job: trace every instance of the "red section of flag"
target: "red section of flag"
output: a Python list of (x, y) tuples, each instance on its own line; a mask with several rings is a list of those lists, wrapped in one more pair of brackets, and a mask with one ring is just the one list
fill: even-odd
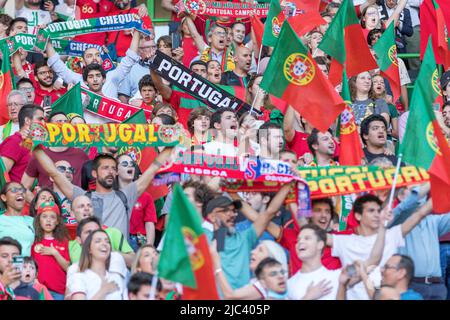
[(437, 41), (438, 47), (437, 54), (435, 54), (436, 59), (441, 59), (445, 70), (448, 70), (450, 67), (450, 53), (448, 41), (448, 35), (446, 23), (442, 10), (439, 6), (439, 8), (435, 8), (437, 28)]
[(198, 241), (195, 245), (197, 252), (201, 252), (204, 262), (202, 266), (198, 269), (193, 272), (195, 276), (197, 285), (197, 290), (183, 285), (183, 293), (182, 300), (219, 300), (216, 285), (213, 269), (213, 265), (206, 236), (205, 234), (198, 237)]
[[(4, 70), (0, 76), (0, 125), (2, 125), (8, 122), (9, 120), (7, 102), (7, 97), (13, 88), (12, 86), (11, 71), (4, 72)], [(5, 58), (8, 59), (8, 57)]]
[(261, 45), (264, 32), (264, 24), (260, 19), (260, 18), (255, 15), (254, 14), (251, 18), (251, 25), (256, 38), (257, 44), (256, 44), (258, 48), (261, 48)]
[(335, 59), (333, 57), (330, 66), (330, 68), (328, 78), (331, 84), (335, 87), (342, 83), (342, 76), (344, 68), (342, 64), (338, 61)]
[(319, 12), (319, 8), (321, 1), (322, 0), (291, 0), (288, 2), (292, 2), (295, 4), (297, 12), (299, 11), (303, 11), (305, 13), (314, 11)]
[(353, 113), (350, 107), (347, 105), (345, 111), (341, 114), (340, 129), (340, 145), (339, 164), (347, 166), (360, 166), (365, 155), (364, 154), (360, 138)]
[[(432, 41), (433, 49), (435, 53), (436, 63), (439, 64), (443, 64), (444, 63), (443, 59), (439, 53), (438, 33), (437, 20), (436, 12), (432, 0), (425, 0), (420, 7), (420, 22), (421, 30), (420, 34), (421, 38), (420, 45), (420, 58), (422, 59), (425, 52), (429, 36), (432, 35)], [(449, 29), (450, 25), (450, 1), (446, 0), (436, 0), (437, 4), (438, 3), (443, 15), (447, 29)]]
[(390, 87), (393, 94), (393, 101), (398, 101), (401, 95), (401, 85), (398, 65), (397, 65), (393, 63), (385, 72), (381, 71), (382, 76), (386, 78), (389, 82)]
[(288, 19), (289, 22), (298, 36), (300, 37), (311, 31), (315, 28), (323, 24), (326, 24), (326, 21), (322, 17), (317, 10), (315, 11), (310, 11), (303, 14), (299, 14), (295, 16)]
[(359, 73), (379, 68), (371, 53), (368, 47), (368, 43), (364, 38), (360, 24), (353, 24), (349, 25), (345, 28), (345, 39), (346, 61), (346, 69), (348, 77), (357, 76)]
[(447, 141), (443, 135), (438, 123), (437, 120), (433, 120), (434, 133), (439, 150), (436, 154), (428, 171), (430, 175), (431, 195), (433, 203), (433, 211), (436, 213), (446, 213), (450, 212), (450, 148)]

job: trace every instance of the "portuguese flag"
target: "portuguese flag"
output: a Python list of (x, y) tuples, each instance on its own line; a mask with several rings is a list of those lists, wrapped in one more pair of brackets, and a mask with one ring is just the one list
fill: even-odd
[(305, 13), (297, 15), (288, 19), (289, 22), (294, 29), (297, 35), (300, 37), (311, 31), (321, 25), (327, 23), (323, 18), (318, 11), (309, 11)]
[(308, 50), (297, 36), (289, 23), (285, 23), (280, 33), (280, 39), (275, 48), (260, 85), (261, 88), (277, 97), (282, 99), (292, 106), (307, 120), (316, 128), (321, 131), (326, 131), (344, 109), (345, 103), (335, 90), (322, 72), (318, 68), (315, 61), (311, 56)]
[(279, 34), (285, 19), (285, 14), (281, 8), (279, 0), (271, 0), (270, 6), (267, 17), (265, 22), (264, 31), (262, 42), (263, 45), (268, 46), (275, 47), (279, 37)]
[(255, 45), (259, 48), (260, 48), (262, 44), (262, 40), (264, 32), (264, 25), (258, 16), (254, 15), (250, 17), (250, 20), (253, 32), (254, 32), (256, 40), (257, 43)]
[(376, 53), (378, 66), (379, 66), (383, 77), (387, 78), (391, 87), (393, 95), (393, 101), (396, 102), (401, 94), (401, 87), (398, 63), (397, 53), (397, 49), (395, 41), (395, 30), (394, 23), (391, 23), (385, 31), (381, 37), (373, 47)]
[(336, 86), (342, 82), (342, 71), (345, 65), (348, 77), (355, 76), (362, 72), (378, 68), (378, 67), (368, 47), (367, 41), (364, 36), (356, 14), (352, 0), (344, 0), (331, 23), (320, 44), (319, 49), (331, 56), (332, 60), (330, 68), (329, 78), (332, 84)]
[(1, 44), (2, 60), (0, 80), (0, 125), (6, 124), (9, 120), (8, 113), (7, 101), (7, 97), (11, 90), (15, 89), (15, 84), (12, 79), (12, 71), (9, 56), (9, 50), (5, 41), (2, 41)]
[(433, 204), (433, 211), (437, 213), (445, 213), (450, 211), (450, 148), (435, 117), (432, 105), (438, 94), (439, 89), (432, 80), (437, 72), (437, 67), (430, 38), (415, 86), (410, 105), (410, 112), (407, 123), (404, 139), (399, 151), (403, 156), (404, 161), (410, 164), (425, 168), (430, 174), (431, 193)]
[(183, 284), (183, 300), (215, 300), (219, 299), (216, 287), (212, 261), (206, 236), (201, 225), (201, 217), (187, 197), (179, 184), (176, 184), (173, 190), (173, 200), (167, 224), (164, 243), (158, 265), (158, 272), (160, 277), (169, 280)]
[(347, 166), (360, 166), (363, 158), (365, 157), (355, 121), (355, 117), (351, 108), (351, 99), (350, 90), (348, 84), (347, 76), (344, 69), (341, 95), (346, 103), (345, 110), (341, 113), (339, 121), (340, 150), (339, 157), (339, 164)]
[(144, 111), (145, 110), (141, 109), (135, 113), (123, 122), (123, 123), (134, 124), (146, 124), (147, 122), (146, 116)]
[(421, 30), (420, 34), (421, 38), (420, 42), (421, 46), (420, 51), (422, 59), (424, 56), (429, 36), (431, 35), (437, 64), (445, 64), (446, 54), (443, 52), (448, 52), (448, 34), (446, 31), (450, 26), (450, 2), (447, 0), (424, 0), (420, 8), (420, 22)]
[(81, 92), (80, 83), (77, 83), (68, 91), (52, 104), (52, 113), (59, 112), (63, 112), (67, 115), (72, 114), (76, 114), (82, 117), (84, 116), (81, 97)]

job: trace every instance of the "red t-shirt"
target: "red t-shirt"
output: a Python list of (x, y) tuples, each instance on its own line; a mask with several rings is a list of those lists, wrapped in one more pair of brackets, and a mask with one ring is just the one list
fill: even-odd
[(298, 158), (304, 155), (305, 153), (310, 152), (307, 142), (307, 140), (308, 134), (302, 132), (296, 131), (295, 132), (294, 137), (291, 142), (287, 142), (287, 146), (288, 148), (296, 153)]
[(193, 97), (186, 93), (185, 93), (178, 91), (172, 90), (172, 94), (169, 101), (168, 102), (170, 103), (177, 113), (178, 117), (178, 122), (180, 122), (187, 130), (187, 123), (189, 115), (193, 109), (194, 108), (185, 108), (181, 106), (181, 97), (185, 97), (189, 100), (193, 100)]
[[(100, 0), (99, 3), (96, 3), (92, 0), (77, 0), (75, 5), (79, 7), (80, 17), (76, 19), (84, 19), (101, 17), (110, 15), (109, 13), (114, 5), (108, 0)], [(105, 33), (92, 33), (94, 34), (80, 35), (77, 36), (73, 39), (76, 41), (101, 45), (104, 45), (105, 41), (106, 35)]]
[(198, 49), (192, 37), (184, 37), (182, 40), (182, 47), (184, 51), (184, 55), (182, 59), (182, 62), (185, 67), (189, 68), (192, 61), (192, 60), (199, 55)]
[(47, 255), (42, 255), (35, 251), (35, 246), (39, 244), (50, 248), (52, 244), (66, 261), (70, 262), (69, 252), (68, 245), (68, 241), (60, 242), (54, 239), (44, 239), (38, 243), (34, 243), (31, 249), (31, 255), (35, 260), (39, 269), (38, 274), (38, 279), (40, 283), (44, 285), (50, 290), (61, 294), (65, 294), (66, 284), (66, 273), (53, 256)]
[[(294, 222), (294, 228), (288, 228), (284, 227), (282, 233), (281, 238), (277, 240), (280, 244), (289, 251), (290, 261), (290, 274), (292, 275), (296, 273), (300, 269), (302, 265), (302, 261), (298, 257), (296, 251), (296, 246), (297, 240), (300, 230)], [(342, 267), (339, 258), (333, 257), (331, 254), (331, 247), (326, 246), (323, 253), (321, 261), (325, 268), (330, 270), (334, 270), (338, 269)]]
[(133, 208), (130, 220), (130, 234), (135, 235), (139, 233), (146, 235), (145, 222), (151, 222), (156, 223), (157, 219), (156, 210), (153, 199), (148, 192), (144, 192), (138, 199), (136, 203)]
[[(116, 51), (118, 57), (124, 57), (126, 54), (126, 52), (130, 46), (132, 39), (132, 34), (128, 31), (126, 34), (125, 31), (113, 31), (107, 33), (106, 45), (112, 44), (110, 43), (115, 43)], [(118, 15), (132, 13), (137, 13), (138, 9), (134, 8), (123, 10), (118, 9), (118, 8), (114, 6), (110, 13), (109, 16)], [(117, 42), (115, 40), (117, 36)]]
[(9, 158), (15, 162), (9, 173), (10, 181), (21, 183), (22, 176), (26, 169), (31, 157), (30, 150), (25, 148), (20, 145), (22, 142), (22, 138), (21, 133), (17, 132), (12, 135), (6, 138), (0, 145), (0, 156)]
[[(66, 151), (60, 152), (55, 152), (48, 149), (44, 149), (44, 152), (55, 162), (62, 160), (69, 162), (71, 166), (75, 169), (74, 178), (72, 182), (74, 185), (81, 186), (81, 175), (82, 167), (85, 162), (89, 160), (88, 155), (82, 150), (78, 148), (69, 147)], [(42, 187), (48, 186), (51, 187), (53, 185), (49, 178), (48, 174), (46, 172), (38, 162), (34, 156), (31, 159), (25, 172), (26, 172), (28, 176), (38, 178), (38, 185)]]
[(61, 96), (67, 92), (67, 88), (64, 88), (57, 90), (48, 91), (41, 88), (39, 84), (35, 85), (35, 97), (34, 104), (40, 105), (41, 107), (45, 96), (50, 96), (51, 98), (51, 102), (52, 104), (58, 100)]

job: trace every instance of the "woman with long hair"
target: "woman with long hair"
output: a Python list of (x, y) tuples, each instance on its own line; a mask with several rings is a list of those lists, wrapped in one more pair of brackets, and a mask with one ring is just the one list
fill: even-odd
[(383, 116), (389, 124), (390, 121), (389, 110), (386, 100), (374, 98), (372, 86), (372, 77), (369, 72), (363, 72), (349, 79), (349, 87), (351, 96), (352, 106), (355, 118), (355, 121), (358, 126), (361, 124), (362, 120), (372, 114), (379, 114)]
[(373, 76), (372, 83), (372, 89), (373, 95), (372, 95), (374, 99), (381, 99), (385, 100), (388, 105), (389, 109), (389, 115), (391, 120), (389, 124), (388, 131), (388, 138), (390, 137), (392, 141), (392, 137), (398, 139), (398, 119), (399, 115), (397, 110), (395, 106), (392, 102), (392, 97), (388, 97), (386, 91), (385, 81), (383, 77), (379, 74)]
[(92, 232), (87, 238), (83, 245), (81, 256), (79, 263), (79, 271), (73, 275), (71, 281), (67, 284), (72, 300), (123, 300), (125, 289), (125, 282), (119, 274), (108, 272), (111, 258), (111, 246), (109, 238), (107, 234), (104, 230), (99, 229)]

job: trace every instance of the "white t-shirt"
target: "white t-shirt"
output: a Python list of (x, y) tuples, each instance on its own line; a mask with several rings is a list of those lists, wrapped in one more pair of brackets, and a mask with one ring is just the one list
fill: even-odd
[(398, 58), (398, 65), (399, 69), (400, 81), (401, 86), (403, 86), (411, 83), (411, 81), (406, 67), (404, 61), (400, 58)]
[(205, 154), (208, 154), (223, 155), (231, 157), (237, 156), (238, 152), (238, 148), (233, 145), (234, 144), (229, 144), (217, 141), (213, 141), (207, 143), (203, 145)]
[(303, 273), (299, 270), (296, 274), (289, 278), (287, 283), (288, 295), (289, 299), (294, 300), (301, 300), (305, 295), (310, 284), (317, 285), (320, 281), (325, 280), (330, 281), (332, 289), (330, 293), (320, 298), (319, 300), (336, 300), (339, 284), (339, 277), (342, 269), (333, 270), (329, 270), (322, 266), (320, 268), (314, 271), (306, 273)]
[[(354, 263), (357, 260), (366, 261), (369, 257), (372, 249), (375, 243), (377, 235), (367, 236), (353, 234), (349, 235), (332, 235), (333, 239), (332, 256), (339, 258), (343, 266)], [(389, 258), (398, 251), (398, 248), (405, 245), (405, 241), (401, 229), (401, 225), (398, 225), (386, 231), (384, 251), (379, 265), (369, 276), (370, 279), (375, 286), (379, 286), (381, 281), (381, 274), (379, 266), (383, 265), (384, 265)], [(369, 300), (369, 297), (363, 283), (361, 281), (347, 291), (347, 300)]]
[[(125, 290), (125, 279), (127, 278), (128, 270), (124, 259), (120, 253), (116, 252), (111, 253), (110, 265), (108, 273), (112, 277), (112, 280), (118, 280), (117, 283), (122, 282)], [(83, 274), (79, 272), (79, 267), (78, 262), (74, 263), (68, 268), (66, 281), (67, 287), (67, 296), (70, 297), (73, 293), (78, 291), (72, 291), (75, 289), (79, 288), (76, 282), (80, 281), (80, 276), (77, 274)], [(120, 292), (126, 292), (121, 288)], [(112, 301), (117, 299), (111, 299), (105, 298)], [(94, 294), (100, 289), (100, 285), (97, 290)], [(124, 293), (123, 295), (125, 298), (126, 296)], [(86, 299), (90, 299), (88, 296)], [(100, 284), (101, 286), (101, 279)], [(118, 293), (119, 291), (115, 292)]]
[(22, 9), (16, 11), (16, 17), (22, 17), (27, 19), (28, 23), (28, 32), (31, 34), (37, 34), (35, 26), (36, 27), (40, 25), (47, 24), (51, 23), (52, 21), (50, 13), (48, 11), (40, 10), (32, 10), (24, 6)]
[[(86, 296), (86, 300), (90, 300), (101, 288), (102, 280), (98, 274), (87, 268), (84, 272), (77, 272), (71, 277), (71, 281), (67, 283), (68, 288), (70, 293), (68, 294), (71, 296), (76, 293), (84, 293)], [(111, 273), (107, 271), (105, 278), (106, 281), (115, 281), (119, 288), (120, 289), (116, 291), (105, 296), (105, 300), (126, 300), (125, 294), (126, 290), (125, 281), (121, 276), (116, 273)]]

